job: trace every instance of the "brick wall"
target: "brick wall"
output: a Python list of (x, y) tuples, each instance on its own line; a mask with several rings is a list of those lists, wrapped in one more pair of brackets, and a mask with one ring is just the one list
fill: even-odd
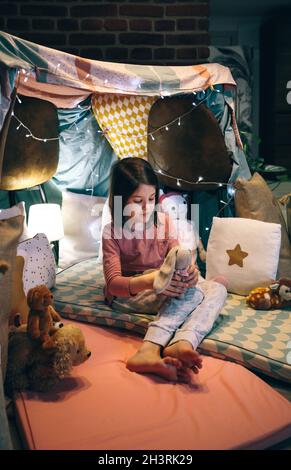
[(157, 64), (164, 65), (169, 64), (184, 65), (205, 62), (209, 54), (208, 47), (209, 42), (208, 25), (209, 8), (208, 0), (175, 0), (111, 0), (25, 0), (19, 1), (9, 0), (0, 0), (0, 29), (25, 39), (47, 46), (92, 59), (127, 62), (145, 64)]

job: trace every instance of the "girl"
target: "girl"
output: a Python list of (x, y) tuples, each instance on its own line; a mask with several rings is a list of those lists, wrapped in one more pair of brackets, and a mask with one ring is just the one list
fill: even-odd
[[(158, 314), (150, 324), (141, 348), (127, 362), (127, 368), (138, 373), (153, 373), (171, 381), (190, 382), (191, 370), (197, 373), (202, 366), (202, 360), (196, 349), (198, 345), (212, 327), (223, 306), (227, 293), (225, 286), (214, 281), (206, 281), (201, 277), (195, 264), (189, 266), (187, 279), (175, 274), (167, 290), (157, 295), (153, 289), (154, 280), (169, 251), (179, 244), (169, 217), (156, 211), (159, 193), (159, 186), (157, 176), (148, 162), (140, 158), (125, 158), (115, 163), (112, 168), (109, 200), (112, 222), (104, 227), (102, 236), (103, 258), (103, 266), (105, 281), (105, 300), (114, 308), (128, 313), (135, 312)], [(183, 295), (190, 292), (193, 293), (191, 312), (182, 308)], [(168, 313), (173, 310), (166, 307), (175, 301), (175, 315)]]

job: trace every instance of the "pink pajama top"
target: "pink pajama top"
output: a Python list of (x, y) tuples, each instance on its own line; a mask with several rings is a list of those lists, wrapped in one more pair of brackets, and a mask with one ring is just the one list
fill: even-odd
[(114, 228), (113, 223), (108, 224), (104, 227), (102, 237), (103, 259), (103, 269), (105, 281), (104, 295), (109, 304), (112, 302), (113, 298), (110, 288), (113, 279), (118, 278), (120, 288), (116, 294), (116, 288), (114, 296), (126, 297), (130, 297), (129, 284), (131, 277), (148, 269), (156, 269), (161, 266), (167, 254), (171, 248), (179, 244), (175, 230), (170, 221), (169, 216), (163, 213), (158, 213), (158, 217), (159, 223), (156, 227), (153, 223), (150, 228), (145, 229), (136, 236), (128, 240), (130, 234), (129, 230), (125, 233), (121, 228)]

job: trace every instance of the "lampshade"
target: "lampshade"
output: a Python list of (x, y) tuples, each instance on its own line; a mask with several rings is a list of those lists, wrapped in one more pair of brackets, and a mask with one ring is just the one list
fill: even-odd
[(50, 242), (60, 240), (64, 235), (63, 225), (62, 220), (61, 209), (58, 204), (42, 203), (44, 204), (36, 204), (31, 206), (29, 211), (28, 226), (28, 231), (32, 237), (38, 233), (44, 233), (47, 237)]

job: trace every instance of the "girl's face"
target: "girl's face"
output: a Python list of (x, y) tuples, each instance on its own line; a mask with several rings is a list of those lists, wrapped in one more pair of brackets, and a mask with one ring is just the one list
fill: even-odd
[(139, 186), (129, 198), (125, 207), (126, 212), (125, 215), (130, 216), (135, 223), (146, 223), (149, 219), (153, 212), (155, 208), (155, 200), (156, 190), (155, 186), (144, 184), (140, 184)]

